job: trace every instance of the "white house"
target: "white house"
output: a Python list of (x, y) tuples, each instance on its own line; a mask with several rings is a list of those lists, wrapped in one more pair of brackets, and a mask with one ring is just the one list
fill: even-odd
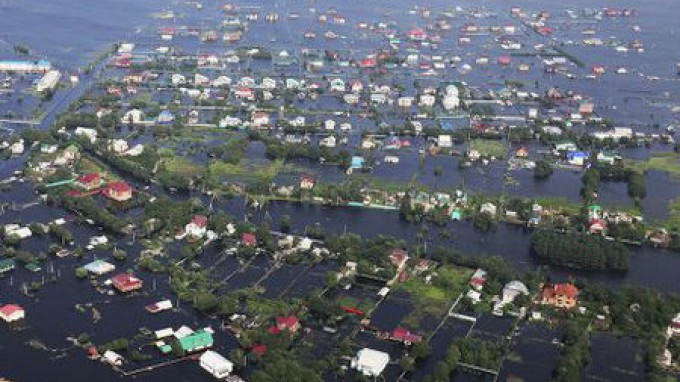
[(452, 143), (452, 139), (450, 135), (440, 135), (438, 136), (437, 145), (438, 147), (447, 148), (451, 148), (453, 144)]
[(186, 80), (185, 76), (181, 74), (176, 73), (171, 75), (171, 82), (174, 86), (186, 84)]
[(218, 379), (222, 379), (228, 376), (232, 373), (233, 369), (233, 363), (225, 358), (217, 352), (210, 350), (208, 350), (201, 355), (199, 359), (199, 365), (205, 370)]
[(460, 99), (457, 96), (453, 95), (447, 95), (443, 97), (442, 102), (444, 109), (449, 110), (455, 109), (459, 107), (460, 103)]
[(49, 90), (53, 90), (58, 84), (61, 77), (61, 73), (56, 70), (52, 70), (48, 72), (41, 78), (36, 86), (36, 90), (39, 92), (43, 92)]
[(262, 88), (265, 89), (271, 90), (276, 89), (276, 82), (274, 79), (270, 78), (264, 78), (262, 81)]
[(435, 96), (434, 96), (430, 94), (424, 94), (420, 96), (420, 106), (427, 107), (431, 107), (434, 105), (435, 101)]
[(492, 203), (488, 202), (483, 204), (480, 207), (480, 213), (485, 214), (492, 216), (495, 216), (497, 213), (497, 207)]
[(232, 81), (232, 79), (226, 76), (219, 76), (219, 77), (214, 80), (213, 79), (212, 86), (215, 87), (222, 87), (231, 85)]
[(336, 147), (336, 140), (335, 136), (331, 135), (327, 137), (320, 140), (319, 146), (323, 146), (327, 147), (332, 148)]
[(84, 136), (88, 138), (91, 143), (95, 143), (97, 139), (97, 131), (94, 129), (82, 127), (77, 127), (73, 133), (77, 136)]
[(194, 76), (194, 85), (201, 86), (206, 86), (210, 84), (210, 81), (208, 77), (199, 73), (196, 73)]
[(411, 107), (413, 104), (414, 98), (412, 97), (404, 96), (398, 98), (397, 103), (399, 107)]
[(324, 128), (327, 130), (334, 130), (335, 128), (336, 122), (333, 120), (329, 119), (325, 121), (324, 122)]
[(144, 148), (143, 144), (136, 144), (130, 148), (126, 151), (125, 151), (124, 155), (131, 156), (137, 156), (142, 154), (144, 150)]
[(298, 116), (288, 121), (290, 126), (299, 127), (303, 126), (306, 124), (306, 120), (304, 116)]
[(372, 93), (370, 96), (370, 101), (374, 103), (381, 104), (385, 104), (387, 101), (387, 96), (383, 93)]
[(128, 110), (125, 114), (121, 119), (121, 123), (126, 124), (128, 123), (137, 124), (143, 121), (144, 115), (142, 111), (137, 109), (131, 109), (133, 110)]
[(286, 88), (290, 90), (296, 90), (301, 88), (302, 86), (301, 82), (295, 79), (289, 78), (287, 79), (286, 80)]
[(32, 231), (27, 227), (23, 227), (17, 224), (6, 224), (4, 227), (4, 235), (7, 237), (12, 236), (22, 240), (32, 236)]
[(253, 126), (256, 127), (264, 127), (268, 125), (269, 123), (269, 116), (267, 113), (261, 112), (257, 112), (252, 115), (252, 119), (251, 121)]
[(255, 86), (255, 81), (253, 78), (249, 77), (243, 77), (239, 80), (238, 84), (239, 86), (251, 88)]
[(123, 362), (124, 358), (119, 354), (113, 351), (109, 350), (107, 350), (102, 356), (102, 361), (114, 366), (121, 366)]
[(298, 244), (297, 248), (300, 250), (305, 251), (310, 250), (312, 245), (312, 241), (310, 238), (306, 237), (304, 237)]
[(190, 223), (185, 226), (185, 232), (186, 234), (195, 238), (202, 238), (205, 234), (207, 230), (208, 221), (206, 217), (201, 215), (197, 215), (193, 217)]
[(129, 148), (128, 144), (125, 140), (119, 139), (109, 140), (109, 149), (114, 152), (118, 154), (122, 154), (126, 152)]
[(371, 377), (377, 377), (383, 372), (390, 360), (389, 354), (377, 350), (366, 348), (359, 350), (356, 357), (352, 359), (352, 364), (351, 366), (366, 376)]
[(236, 117), (227, 116), (220, 120), (219, 125), (220, 128), (233, 127), (237, 127), (243, 124), (242, 120)]
[(346, 103), (352, 105), (357, 104), (359, 101), (359, 95), (358, 95), (354, 93), (347, 93), (349, 94), (344, 94), (343, 98), (345, 102)]
[(522, 295), (529, 295), (529, 291), (525, 284), (518, 280), (514, 280), (507, 283), (504, 287), (502, 291), (502, 295), (500, 300), (496, 302), (493, 309), (496, 314), (501, 313), (504, 306), (513, 302), (517, 296)]
[(16, 142), (15, 142), (11, 145), (10, 146), (10, 150), (12, 155), (18, 155), (23, 154), (23, 153), (25, 149), (24, 145), (24, 141), (25, 140), (21, 139)]
[(345, 91), (346, 86), (345, 82), (341, 79), (334, 79), (330, 81), (330, 90), (332, 91), (336, 91), (341, 92)]

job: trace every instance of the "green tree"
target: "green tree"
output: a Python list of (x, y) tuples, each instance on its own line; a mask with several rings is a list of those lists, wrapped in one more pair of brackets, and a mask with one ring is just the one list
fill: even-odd
[(553, 174), (554, 170), (552, 164), (548, 160), (544, 159), (540, 159), (540, 160), (536, 162), (536, 165), (534, 169), (534, 175), (533, 173), (535, 179), (543, 180), (549, 178)]

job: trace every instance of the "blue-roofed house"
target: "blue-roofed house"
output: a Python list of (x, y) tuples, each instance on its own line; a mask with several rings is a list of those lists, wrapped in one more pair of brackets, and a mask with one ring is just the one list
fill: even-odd
[(98, 275), (102, 275), (111, 272), (115, 271), (115, 266), (105, 261), (98, 259), (83, 266), (83, 268), (87, 270), (90, 274)]
[(174, 122), (174, 118), (173, 114), (169, 111), (167, 110), (163, 110), (158, 116), (156, 119), (156, 124), (161, 125), (168, 125), (173, 123)]
[(587, 152), (579, 151), (571, 151), (566, 153), (567, 160), (569, 164), (579, 166), (583, 166), (586, 162), (588, 160), (589, 156)]
[(350, 168), (353, 169), (359, 169), (363, 168), (365, 163), (365, 159), (363, 157), (359, 156), (353, 156), (351, 160), (351, 164)]
[(32, 61), (24, 60), (26, 61), (16, 60), (0, 60), (0, 71), (13, 72), (40, 73), (44, 73), (50, 71), (52, 67), (50, 62), (46, 60)]

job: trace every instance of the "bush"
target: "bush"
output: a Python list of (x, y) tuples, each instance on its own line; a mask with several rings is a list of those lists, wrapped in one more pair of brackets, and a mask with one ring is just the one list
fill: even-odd
[(88, 276), (88, 272), (85, 268), (81, 267), (75, 269), (75, 273), (76, 277), (80, 279), (84, 279)]

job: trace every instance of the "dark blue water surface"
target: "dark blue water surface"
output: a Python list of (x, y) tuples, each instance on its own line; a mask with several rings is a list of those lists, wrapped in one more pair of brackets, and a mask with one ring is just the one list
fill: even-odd
[[(611, 47), (585, 47), (566, 44), (565, 49), (581, 57), (587, 69), (599, 63), (610, 70), (623, 65), (631, 72), (625, 76), (607, 75), (591, 82), (544, 75), (540, 67), (533, 67), (527, 78), (586, 93), (597, 101), (599, 114), (622, 125), (639, 125), (642, 131), (654, 131), (654, 122), (662, 126), (677, 119), (667, 105), (678, 104), (680, 97), (674, 63), (679, 60), (677, 17), (680, 13), (679, 0), (630, 1), (576, 0), (565, 3), (547, 1), (463, 0), (453, 4), (449, 1), (377, 0), (367, 2), (238, 0), (237, 4), (261, 10), (260, 17), (271, 10), (281, 13), (282, 21), (274, 25), (261, 21), (251, 26), (242, 45), (262, 45), (294, 51), (304, 47), (367, 50), (385, 46), (384, 40), (373, 35), (359, 36), (353, 26), (359, 21), (395, 23), (401, 31), (427, 24), (418, 16), (407, 13), (417, 5), (431, 7), (433, 14), (453, 6), (484, 8), (496, 12), (497, 24), (510, 23), (509, 8), (512, 4), (534, 11), (546, 8), (559, 19), (557, 27), (575, 41), (582, 39), (580, 26), (564, 17), (566, 9), (599, 8), (609, 6), (637, 8), (637, 18), (609, 20), (597, 24), (599, 38), (614, 35), (625, 43), (637, 38), (645, 43), (645, 52), (616, 53)], [(152, 317), (142, 309), (146, 304), (172, 296), (165, 280), (156, 275), (139, 273), (146, 282), (145, 293), (129, 298), (99, 294), (89, 283), (76, 280), (72, 269), (105, 254), (94, 252), (79, 260), (69, 258), (47, 261), (50, 270), (34, 274), (22, 268), (0, 279), (0, 304), (17, 301), (28, 311), (27, 329), (16, 333), (0, 324), (0, 376), (24, 382), (81, 381), (121, 381), (123, 377), (102, 364), (87, 360), (83, 349), (72, 347), (66, 338), (88, 331), (97, 343), (134, 335), (140, 326), (155, 330), (170, 326), (217, 327), (220, 322), (198, 314), (188, 305)], [(47, 58), (61, 69), (72, 70), (82, 67), (114, 41), (127, 40), (157, 43), (154, 30), (161, 26), (216, 27), (221, 19), (223, 1), (207, 1), (199, 12), (194, 5), (176, 0), (0, 0), (0, 58), (13, 58), (13, 45), (27, 45), (35, 58)], [(281, 215), (291, 215), (294, 232), (302, 233), (307, 225), (321, 222), (329, 233), (354, 232), (369, 237), (387, 233), (414, 242), (418, 231), (424, 227), (400, 221), (395, 212), (371, 211), (274, 202), (265, 208), (276, 222)], [(417, 172), (419, 181), (435, 188), (446, 189), (464, 184), (473, 191), (496, 195), (502, 191), (504, 166), (497, 162), (483, 169), (471, 168), (459, 171), (457, 157), (428, 157), (420, 170), (417, 152), (404, 152), (397, 167), (379, 166), (373, 175), (384, 180), (407, 181)], [(478, 234), (468, 222), (458, 222), (441, 229), (451, 232), (450, 240), (439, 240), (437, 227), (429, 227), (428, 245), (442, 245), (473, 254), (492, 254), (504, 257), (517, 267), (528, 271), (536, 267), (529, 253), (530, 232), (500, 224), (492, 234)], [(580, 276), (616, 287), (626, 284), (643, 285), (670, 292), (680, 291), (677, 274), (680, 269), (680, 255), (644, 248), (636, 250), (627, 274), (608, 275), (552, 270), (556, 276)], [(321, 264), (310, 269), (296, 265), (284, 266), (263, 283), (266, 297), (301, 297), (324, 283), (325, 275), (337, 266)], [(557, 196), (578, 201), (580, 172), (561, 171), (546, 182), (535, 183), (529, 170), (512, 173), (517, 182), (508, 192), (522, 196)], [(644, 202), (645, 216), (656, 220), (666, 218), (668, 201), (680, 195), (680, 185), (663, 172), (648, 172), (648, 196)], [(136, 381), (212, 381), (193, 360), (135, 376)], [(64, 211), (42, 205), (2, 215), (1, 223), (47, 221), (68, 216)], [(457, 47), (457, 33), (455, 29), (443, 37), (440, 50), (461, 55), (464, 62), (473, 63), (480, 54), (500, 55), (500, 48), (474, 45), (461, 52)], [(230, 279), (223, 288), (230, 289), (252, 286), (266, 271), (270, 261), (259, 257), (244, 273)], [(463, 79), (453, 70), (443, 76), (485, 86), (504, 75), (495, 68), (476, 68)], [(0, 192), (1, 202), (31, 203), (36, 198), (31, 184), (16, 184), (8, 191)], [(602, 186), (601, 198), (612, 204), (630, 205), (625, 184), (608, 183)], [(335, 8), (348, 19), (346, 25), (320, 26), (310, 8), (318, 12)], [(391, 312), (411, 308), (406, 303), (388, 300), (381, 314), (387, 330), (398, 324)], [(216, 207), (240, 218), (247, 213), (242, 199), (220, 200)], [(432, 341), (442, 349), (450, 339), (460, 336), (463, 330), (451, 323)], [(100, 232), (91, 227), (69, 225), (79, 246)], [(176, 44), (189, 52), (231, 49), (221, 44), (212, 47), (198, 46), (195, 40), (179, 39)], [(238, 345), (229, 332), (217, 331), (217, 350), (224, 354)], [(32, 298), (21, 293), (22, 284), (57, 277)], [(330, 29), (347, 38), (329, 42), (322, 38), (306, 42), (301, 34), (311, 29), (321, 36)], [(25, 156), (0, 162), (0, 179), (23, 167)], [(236, 259), (222, 262), (214, 277), (226, 277), (238, 267)], [(82, 314), (74, 306), (91, 302), (103, 315), (95, 325), (89, 310)], [(44, 239), (31, 237), (21, 248), (35, 252), (46, 251)], [(392, 352), (391, 343), (359, 336), (358, 342)], [(625, 155), (643, 160), (652, 150), (668, 150), (669, 147), (627, 150)], [(32, 350), (26, 343), (37, 338), (56, 351)], [(525, 359), (535, 355), (529, 344), (519, 343), (515, 349)], [(153, 12), (174, 10), (176, 17), (171, 20), (153, 19)], [(327, 173), (327, 179), (341, 180), (344, 175), (319, 167), (314, 171)], [(521, 38), (529, 45), (544, 41), (529, 33)], [(207, 253), (200, 263), (215, 264), (217, 253)], [(506, 374), (532, 374), (519, 364)], [(121, 244), (130, 254), (136, 255), (142, 246)], [(398, 374), (398, 368), (392, 365), (387, 373), (390, 381)], [(445, 169), (441, 180), (433, 175), (437, 165)], [(265, 220), (265, 210), (253, 213), (255, 221)], [(290, 11), (301, 14), (299, 21), (285, 18)], [(135, 265), (131, 261), (117, 264), (119, 271)], [(547, 345), (545, 358), (554, 360), (553, 348)], [(608, 370), (591, 369), (593, 375), (610, 375)], [(476, 19), (466, 16), (467, 20), (456, 20), (453, 28)], [(548, 342), (553, 336), (538, 332), (533, 334)], [(306, 272), (304, 282), (295, 282), (297, 273)], [(261, 155), (262, 147), (253, 147), (249, 155)], [(373, 122), (352, 120), (353, 125), (369, 125)], [(475, 379), (467, 375), (456, 375), (456, 380)], [(424, 368), (433, 368), (437, 359), (431, 359)], [(660, 81), (650, 81), (644, 76), (659, 76)], [(632, 32), (632, 25), (639, 25), (641, 32)], [(541, 369), (539, 374), (546, 377), (550, 371)], [(423, 377), (425, 373), (419, 370), (413, 377)]]

